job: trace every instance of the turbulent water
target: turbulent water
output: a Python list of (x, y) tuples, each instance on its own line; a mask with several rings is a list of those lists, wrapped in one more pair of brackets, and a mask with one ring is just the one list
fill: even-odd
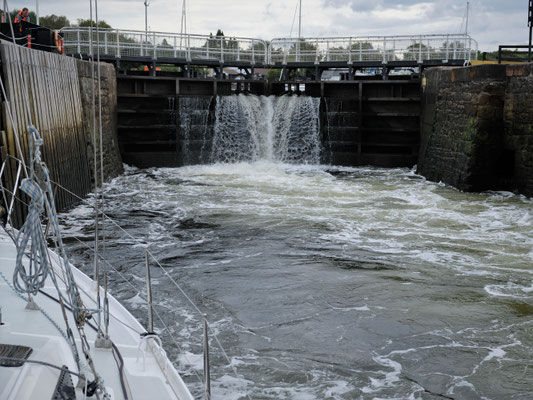
[[(186, 100), (181, 106), (180, 122), (185, 148), (193, 134), (202, 138), (201, 161), (209, 154), (212, 164), (169, 169), (127, 170), (125, 174), (105, 186), (105, 211), (114, 222), (107, 220), (103, 227), (106, 244), (101, 253), (111, 262), (109, 277), (111, 292), (142, 321), (146, 323), (144, 248), (148, 248), (161, 265), (151, 260), (157, 328), (172, 359), (197, 397), (202, 399), (202, 317), (187, 300), (187, 295), (210, 321), (213, 399), (528, 399), (533, 397), (532, 357), (533, 335), (533, 201), (510, 193), (466, 194), (445, 186), (428, 182), (408, 169), (344, 168), (317, 165), (321, 154), (317, 100), (301, 96), (264, 97), (238, 95), (216, 99), (214, 134), (208, 141), (207, 122), (212, 99)], [(93, 212), (89, 202), (62, 216), (68, 247), (75, 263), (90, 274), (92, 269)]]
[[(117, 270), (109, 271), (111, 292), (144, 322), (147, 308), (136, 291), (144, 292), (144, 248), (147, 244), (163, 267), (152, 267), (156, 309), (173, 336), (156, 320), (170, 356), (199, 399), (203, 389), (195, 373), (201, 374), (201, 319), (163, 272), (172, 276), (205, 314), (232, 362), (230, 367), (211, 336), (213, 399), (398, 399), (528, 399), (532, 397), (533, 295), (533, 201), (510, 193), (466, 194), (445, 186), (426, 181), (408, 169), (347, 168), (262, 162), (219, 164), (168, 169), (132, 170), (105, 186), (106, 213), (138, 241), (134, 241), (109, 222), (105, 224), (106, 247), (103, 252)], [(92, 210), (86, 204), (62, 216), (71, 255), (85, 271), (91, 272)]]
[(264, 160), (303, 164), (316, 164), (320, 163), (319, 107), (320, 99), (304, 96), (250, 96), (240, 95), (217, 97), (215, 129), (212, 148), (212, 162), (235, 162)]

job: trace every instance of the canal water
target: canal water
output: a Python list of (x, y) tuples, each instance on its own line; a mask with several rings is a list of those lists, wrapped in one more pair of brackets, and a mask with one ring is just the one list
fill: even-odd
[[(143, 170), (131, 169), (105, 187), (105, 212), (139, 242), (135, 242), (108, 221), (104, 228), (106, 239), (104, 254), (138, 291), (144, 292), (144, 243), (154, 253), (165, 271), (173, 277), (206, 315), (237, 372), (238, 379), (211, 338), (214, 398), (295, 399), (452, 398), (527, 399), (532, 395), (533, 295), (533, 205), (531, 200), (508, 193), (466, 194), (439, 184), (429, 182), (407, 169), (350, 168), (260, 162)], [(160, 322), (156, 322), (174, 362), (198, 395), (202, 392), (194, 371), (201, 373), (201, 319), (158, 266), (152, 268), (157, 309), (182, 349), (178, 349)], [(82, 205), (62, 218), (73, 259), (90, 273), (92, 252), (84, 246), (92, 241), (92, 209)], [(145, 322), (147, 307), (117, 272), (109, 270), (111, 292)]]
[[(103, 226), (104, 245), (101, 252), (114, 268), (108, 268), (110, 291), (139, 319), (146, 323), (145, 286), (145, 248), (149, 249), (160, 265), (151, 259), (157, 332), (161, 335), (169, 355), (198, 399), (202, 397), (202, 318), (187, 299), (191, 299), (209, 320), (213, 399), (533, 399), (533, 201), (507, 192), (467, 194), (441, 184), (429, 182), (410, 169), (350, 168), (319, 165), (318, 102), (301, 97), (261, 98), (234, 96), (217, 102), (217, 122), (211, 150), (212, 163), (171, 169), (155, 168), (142, 170), (127, 167), (125, 174), (104, 186), (105, 212), (111, 218)], [(93, 199), (61, 217), (71, 259), (86, 272), (92, 275)]]

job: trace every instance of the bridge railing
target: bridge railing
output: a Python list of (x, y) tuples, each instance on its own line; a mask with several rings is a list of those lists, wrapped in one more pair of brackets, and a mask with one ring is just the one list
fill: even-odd
[[(118, 58), (129, 57), (146, 57), (155, 60), (163, 58), (177, 58), (197, 62), (203, 60), (217, 61), (223, 63), (242, 62), (268, 64), (302, 62), (320, 63), (325, 62), (345, 62), (349, 64), (356, 62), (367, 61), (386, 63), (393, 61), (415, 61), (419, 63), (430, 60), (468, 60), (477, 59), (478, 49), (477, 42), (468, 35), (460, 34), (437, 35), (312, 38), (277, 38), (268, 43), (262, 39), (219, 37), (210, 35), (180, 34), (110, 29), (99, 29), (98, 37), (95, 29), (92, 30), (93, 54), (97, 54), (97, 42), (100, 55)], [(89, 28), (69, 27), (62, 29), (66, 54), (91, 54)]]
[(349, 64), (354, 62), (369, 61), (380, 61), (384, 63), (395, 61), (416, 61), (420, 63), (429, 60), (463, 60), (470, 61), (477, 58), (478, 43), (468, 35), (461, 35), (451, 34), (449, 35), (390, 36), (348, 37), (318, 38), (277, 38), (272, 40), (269, 46), (269, 63), (313, 62), (317, 64), (323, 62), (345, 62)]
[[(92, 54), (96, 55), (98, 48), (101, 56), (111, 56), (116, 58), (131, 57), (148, 57), (155, 60), (162, 58), (181, 58), (188, 61), (195, 60), (217, 60), (222, 63), (240, 61), (252, 63), (266, 63), (268, 56), (268, 47), (266, 42), (260, 39), (244, 38), (219, 37), (210, 35), (178, 34), (159, 32), (149, 32), (129, 30), (105, 29), (99, 29), (98, 36), (95, 28), (92, 32)], [(90, 28), (72, 27), (61, 29), (63, 35), (65, 54), (91, 54), (90, 43)]]

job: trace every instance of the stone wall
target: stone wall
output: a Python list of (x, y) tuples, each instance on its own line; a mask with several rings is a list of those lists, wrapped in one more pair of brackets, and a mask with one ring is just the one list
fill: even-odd
[(507, 67), (507, 88), (505, 96), (505, 102), (503, 110), (503, 119), (505, 130), (505, 146), (508, 151), (513, 162), (513, 172), (512, 185), (515, 190), (528, 196), (533, 196), (533, 64), (529, 64), (511, 65)]
[[(103, 153), (104, 177), (106, 181), (123, 173), (123, 166), (118, 145), (117, 132), (117, 84), (115, 68), (112, 64), (100, 63), (101, 84)], [(83, 123), (86, 136), (87, 152), (87, 156), (91, 166), (91, 177), (94, 183), (94, 169), (93, 122), (92, 91), (94, 87), (95, 110), (96, 114), (97, 154), (98, 154), (97, 169), (98, 176), (100, 176), (100, 160), (99, 156), (100, 152), (99, 131), (97, 63), (94, 64), (94, 86), (92, 82), (93, 81), (91, 63), (85, 61), (77, 60), (77, 65), (83, 110)]]
[(494, 182), (494, 176), (498, 174), (498, 161), (503, 141), (503, 124), (502, 117), (505, 92), (505, 67), (498, 65), (488, 65), (480, 67), (456, 68), (431, 68), (425, 72), (422, 83), (423, 90), (422, 101), (421, 136), (421, 146), (419, 155), (418, 172), (433, 181), (441, 181), (467, 191), (476, 191), (491, 188)]
[(421, 130), (421, 146), (417, 171), (432, 181), (441, 181), (466, 191), (497, 190), (513, 190), (529, 196), (533, 195), (533, 83), (532, 65), (485, 65), (462, 68), (433, 68), (425, 71), (423, 79)]

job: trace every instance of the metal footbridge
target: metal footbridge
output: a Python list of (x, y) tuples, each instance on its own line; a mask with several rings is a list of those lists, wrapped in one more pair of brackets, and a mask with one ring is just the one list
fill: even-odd
[(260, 39), (236, 37), (139, 31), (112, 29), (99, 29), (98, 35), (95, 29), (90, 32), (89, 28), (69, 27), (61, 30), (63, 37), (65, 54), (84, 59), (91, 59), (91, 33), (92, 35), (92, 52), (95, 57), (99, 51), (100, 60), (118, 63), (129, 62), (151, 64), (166, 64), (213, 67), (230, 66), (244, 68), (347, 68), (384, 67), (388, 68), (445, 65), (462, 65), (477, 58), (478, 43), (467, 34), (395, 36), (342, 37), (317, 38), (278, 38), (267, 41)]

